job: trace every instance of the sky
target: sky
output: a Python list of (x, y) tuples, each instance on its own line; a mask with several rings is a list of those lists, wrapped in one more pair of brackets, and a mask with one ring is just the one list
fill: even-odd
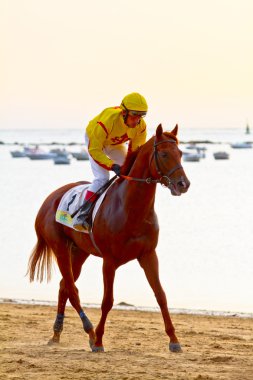
[(0, 0), (0, 129), (33, 128), (82, 128), (105, 107), (119, 105), (126, 93), (139, 92), (145, 96), (149, 105), (147, 124), (153, 127), (160, 123), (171, 128), (177, 123), (184, 128), (244, 128), (247, 122), (253, 126), (253, 0), (247, 0), (102, 0)]

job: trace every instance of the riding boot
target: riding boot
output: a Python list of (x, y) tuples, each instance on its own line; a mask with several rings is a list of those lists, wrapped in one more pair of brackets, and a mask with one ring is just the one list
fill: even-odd
[[(85, 203), (81, 209), (79, 215), (78, 213), (75, 222), (74, 220), (73, 227), (76, 229), (81, 231), (88, 230), (91, 228), (92, 220), (92, 212), (94, 208), (97, 197), (93, 197), (90, 199), (86, 199), (85, 198)], [(87, 192), (86, 197), (88, 198), (87, 195), (91, 198), (92, 192)]]

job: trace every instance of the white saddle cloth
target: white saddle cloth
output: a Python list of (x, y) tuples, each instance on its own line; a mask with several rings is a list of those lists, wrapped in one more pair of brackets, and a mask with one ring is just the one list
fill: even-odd
[[(85, 196), (87, 189), (89, 185), (85, 184), (86, 185), (79, 185), (72, 188), (64, 194), (57, 209), (55, 218), (56, 222), (60, 223), (71, 228), (76, 230), (80, 232), (80, 231), (73, 226), (74, 218), (71, 217), (72, 214), (81, 207), (84, 203)], [(97, 199), (92, 215), (92, 224), (93, 224), (95, 217), (100, 206), (104, 199), (106, 193), (108, 189)], [(81, 231), (81, 232), (88, 233), (88, 231)]]

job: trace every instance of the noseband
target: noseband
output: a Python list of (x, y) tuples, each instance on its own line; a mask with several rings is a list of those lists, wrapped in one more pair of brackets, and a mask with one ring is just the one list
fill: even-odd
[(163, 166), (163, 164), (159, 158), (158, 153), (157, 146), (163, 143), (176, 143), (176, 141), (172, 139), (169, 139), (157, 142), (154, 139), (154, 146), (153, 144), (154, 150), (152, 156), (150, 160), (149, 167), (150, 168), (153, 158), (155, 158), (155, 162), (156, 170), (159, 176), (161, 176), (157, 179), (150, 177), (146, 178), (146, 179), (130, 177), (131, 176), (120, 175), (120, 177), (126, 179), (130, 181), (135, 181), (144, 182), (148, 184), (155, 183), (159, 183), (162, 185), (171, 189), (174, 183), (174, 181), (170, 176), (177, 170), (182, 168), (182, 165), (180, 164), (175, 165), (168, 173), (164, 174), (161, 169), (161, 163)]
[(166, 175), (162, 173), (160, 165), (161, 163), (163, 166), (163, 161), (162, 163), (159, 159), (157, 147), (159, 145), (166, 142), (175, 143), (176, 143), (176, 141), (172, 139), (167, 139), (169, 140), (165, 140), (158, 142), (154, 141), (154, 150), (150, 163), (151, 164), (153, 157), (155, 157), (155, 161), (156, 169), (157, 172), (160, 176), (158, 183), (160, 183), (164, 186), (169, 188), (173, 185), (174, 181), (174, 180), (169, 177), (177, 170), (180, 169), (182, 169), (182, 165), (180, 164), (175, 165)]

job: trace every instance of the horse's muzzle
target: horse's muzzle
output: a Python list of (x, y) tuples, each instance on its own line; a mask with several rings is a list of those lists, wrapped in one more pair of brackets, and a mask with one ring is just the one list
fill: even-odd
[(187, 192), (190, 186), (190, 181), (185, 177), (179, 177), (181, 178), (174, 179), (170, 184), (170, 186), (168, 186), (171, 191), (171, 194), (175, 196), (179, 196), (182, 194)]

